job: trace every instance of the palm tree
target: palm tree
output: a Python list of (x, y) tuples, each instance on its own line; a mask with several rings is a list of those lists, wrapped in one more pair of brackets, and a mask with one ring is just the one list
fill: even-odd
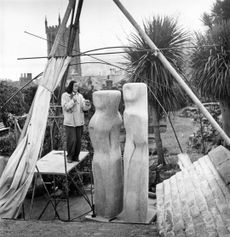
[[(194, 70), (195, 79), (193, 79), (199, 89), (200, 87), (201, 95), (206, 97), (218, 100), (220, 104), (222, 115), (223, 128), (227, 135), (230, 136), (230, 126), (229, 122), (230, 120), (230, 79), (230, 21), (222, 21), (217, 24), (213, 25), (206, 35), (197, 35), (196, 45), (196, 49), (192, 55), (192, 66)], [(205, 44), (209, 44), (214, 45), (213, 47), (206, 49), (208, 48), (200, 47)]]
[[(203, 22), (208, 28), (207, 32), (203, 35), (199, 34), (196, 35), (196, 41), (195, 45), (196, 47), (192, 54), (192, 68), (193, 68), (195, 77), (193, 79), (195, 85), (199, 88), (202, 95), (206, 97), (218, 100), (220, 104), (222, 116), (223, 128), (227, 135), (230, 136), (230, 125), (229, 121), (230, 117), (230, 105), (229, 101), (230, 97), (230, 39), (230, 0), (217, 0), (212, 9), (210, 14), (204, 13), (203, 16)], [(209, 48), (203, 47), (204, 44), (215, 45)]]
[[(148, 96), (150, 112), (152, 116), (154, 128), (155, 138), (158, 156), (158, 164), (165, 164), (162, 143), (159, 127), (159, 122), (164, 108), (165, 111), (174, 111), (181, 106), (185, 99), (184, 93), (178, 84), (173, 78), (167, 69), (162, 64), (158, 58), (156, 53), (150, 50), (150, 48), (146, 42), (137, 34), (131, 34), (130, 38), (128, 39), (131, 47), (126, 50), (126, 56), (128, 69), (131, 73), (130, 81), (135, 82), (143, 82), (147, 84), (148, 88)], [(182, 71), (183, 61), (183, 56), (184, 52), (183, 47), (188, 40), (188, 34), (183, 30), (179, 28), (176, 20), (167, 16), (165, 17), (155, 17), (143, 23), (145, 32), (156, 45), (160, 49), (162, 50), (165, 56), (172, 65), (177, 69), (179, 73)]]
[(216, 1), (213, 6), (210, 14), (206, 13), (203, 14), (202, 19), (203, 23), (211, 29), (213, 25), (221, 23), (222, 21), (226, 21), (226, 20), (230, 19), (230, 1), (228, 0), (216, 0)]

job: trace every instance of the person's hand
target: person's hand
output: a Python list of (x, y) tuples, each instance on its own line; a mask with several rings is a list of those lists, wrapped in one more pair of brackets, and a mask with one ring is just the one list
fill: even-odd
[(72, 96), (73, 101), (76, 102), (77, 100), (76, 94), (73, 93)]
[(70, 95), (70, 98), (73, 99), (73, 98), (75, 95), (76, 94), (72, 92)]
[(86, 106), (90, 106), (91, 104), (92, 103), (88, 100), (85, 100), (85, 104)]

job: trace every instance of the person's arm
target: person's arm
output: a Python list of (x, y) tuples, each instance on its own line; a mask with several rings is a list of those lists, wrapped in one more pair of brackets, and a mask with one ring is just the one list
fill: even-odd
[(65, 111), (70, 112), (70, 111), (74, 106), (75, 102), (74, 99), (69, 99), (71, 98), (67, 95), (69, 94), (64, 93), (63, 95), (62, 93), (61, 103), (62, 107)]
[(84, 98), (81, 94), (82, 106), (82, 110), (85, 111), (89, 110), (91, 107), (91, 102), (88, 100), (84, 99)]

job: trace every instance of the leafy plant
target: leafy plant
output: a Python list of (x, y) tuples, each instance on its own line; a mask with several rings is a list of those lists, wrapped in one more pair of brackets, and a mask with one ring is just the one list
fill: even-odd
[[(161, 118), (163, 110), (162, 107), (166, 111), (174, 111), (184, 104), (185, 98), (184, 93), (179, 85), (167, 69), (162, 64), (157, 55), (158, 53), (151, 50), (147, 43), (138, 35), (132, 34), (129, 39), (130, 45), (131, 47), (126, 50), (126, 59), (128, 60), (127, 67), (130, 72), (131, 77), (130, 81), (135, 82), (143, 82), (147, 84), (148, 88), (148, 99), (154, 123), (155, 130), (154, 128), (155, 137), (158, 153), (158, 159), (159, 163), (165, 163), (163, 155), (163, 150), (159, 127), (159, 122)], [(182, 72), (184, 51), (183, 50), (183, 46), (187, 43), (189, 38), (187, 33), (179, 27), (177, 21), (169, 17), (154, 17), (144, 23), (144, 29), (146, 33), (150, 38), (163, 52), (166, 58), (179, 73)]]
[(8, 134), (0, 137), (0, 154), (3, 155), (10, 156), (12, 154), (16, 147), (16, 141), (15, 136), (13, 132), (9, 132)]

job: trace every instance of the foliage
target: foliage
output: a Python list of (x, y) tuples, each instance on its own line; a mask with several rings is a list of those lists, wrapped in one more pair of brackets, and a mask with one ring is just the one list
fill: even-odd
[[(230, 84), (229, 80), (230, 74), (230, 37), (230, 21), (226, 21), (219, 24), (217, 24), (205, 35), (197, 35), (196, 49), (193, 51), (192, 58), (192, 67), (195, 73), (195, 78), (193, 78), (193, 81), (201, 91), (202, 96), (211, 97), (218, 100), (230, 98)], [(200, 47), (205, 44), (209, 44), (216, 45), (208, 49), (204, 47)]]
[[(3, 121), (4, 125), (11, 128), (12, 129), (14, 129), (15, 116), (18, 117), (18, 121), (21, 127), (23, 126), (25, 119), (20, 116), (28, 112), (30, 105), (32, 102), (36, 89), (36, 87), (32, 87), (25, 89), (19, 93), (15, 94), (18, 90), (19, 89), (10, 85), (5, 81), (0, 81), (0, 103), (1, 107), (0, 116), (0, 120)], [(0, 136), (0, 153), (3, 154), (7, 155), (11, 155), (14, 150), (16, 147), (16, 140), (15, 136), (13, 132), (9, 132), (9, 134), (4, 136)], [(11, 98), (12, 96), (12, 99), (7, 102), (9, 98)]]
[(26, 114), (29, 110), (31, 105), (37, 89), (37, 86), (33, 86), (23, 89), (22, 94), (23, 94), (23, 98), (25, 105), (24, 111)]
[(15, 136), (13, 132), (9, 132), (7, 135), (3, 136), (0, 137), (0, 153), (1, 155), (5, 155), (10, 156), (16, 147), (16, 141)]
[[(173, 78), (169, 71), (162, 64), (157, 55), (157, 52), (153, 52), (145, 41), (138, 35), (132, 34), (129, 40), (131, 48), (127, 49), (126, 59), (128, 59), (128, 68), (131, 73), (131, 81), (136, 82), (145, 82), (148, 86), (149, 101), (157, 106), (159, 112), (161, 111), (161, 107), (156, 99), (157, 98), (166, 111), (173, 111), (182, 105), (185, 99), (184, 93), (179, 85)], [(174, 68), (180, 73), (182, 72), (183, 60), (183, 47), (189, 38), (186, 32), (178, 27), (177, 21), (169, 17), (155, 17), (144, 23), (144, 30), (153, 42), (163, 51), (164, 55)]]
[[(194, 121), (194, 123), (198, 123), (200, 125), (198, 130), (195, 132), (190, 136), (188, 144), (190, 148), (195, 149), (200, 153), (205, 153), (211, 150), (212, 147), (221, 143), (221, 139), (218, 133), (204, 116), (205, 115), (201, 114), (197, 109), (190, 114)], [(219, 107), (219, 106), (214, 105), (216, 106), (212, 106), (206, 107), (214, 119), (221, 125), (221, 118), (220, 120), (221, 111)]]
[[(186, 101), (182, 89), (166, 67), (162, 63), (158, 56), (158, 52), (153, 51), (145, 41), (138, 35), (132, 34), (129, 40), (131, 47), (126, 50), (126, 58), (128, 61), (127, 66), (130, 73), (132, 82), (143, 82), (147, 84), (148, 88), (148, 101), (152, 112), (153, 110), (152, 116), (155, 128), (154, 130), (159, 164), (165, 164), (162, 143), (159, 128), (159, 121), (164, 112), (173, 111), (179, 108)], [(184, 50), (183, 52), (183, 47), (189, 38), (186, 32), (178, 27), (177, 21), (169, 17), (155, 17), (143, 23), (145, 32), (149, 37), (157, 46), (159, 49), (164, 50), (164, 55), (171, 64), (179, 73), (182, 72), (183, 60)]]
[(10, 113), (16, 115), (22, 115), (24, 112), (24, 103), (22, 99), (22, 93), (20, 93), (16, 95), (5, 105), (5, 103), (17, 90), (17, 88), (7, 84), (5, 81), (0, 81), (0, 99), (1, 115), (4, 113)]
[[(203, 15), (203, 22), (208, 28), (207, 32), (203, 35), (197, 34), (196, 38), (195, 49), (192, 54), (192, 67), (194, 71), (195, 76), (193, 80), (194, 85), (201, 90), (202, 96), (207, 96), (205, 97), (221, 100), (228, 100), (230, 94), (229, 83), (230, 69), (229, 65), (230, 61), (230, 28), (230, 0), (217, 0), (214, 4), (211, 10), (211, 14), (205, 13)], [(202, 47), (205, 45), (214, 45), (211, 47)]]
[[(18, 93), (16, 93), (19, 89), (8, 84), (4, 81), (0, 81), (0, 106), (1, 104), (0, 118), (6, 126), (10, 126), (9, 124), (13, 123), (12, 122), (12, 117), (15, 116), (20, 116), (28, 112), (30, 107), (37, 88), (36, 86), (31, 87), (23, 89), (23, 90)], [(9, 101), (7, 99), (11, 98)]]
[(206, 13), (203, 14), (202, 20), (204, 24), (210, 28), (211, 28), (216, 24), (220, 24), (220, 22), (225, 21), (229, 19), (230, 19), (230, 1), (228, 0), (217, 0), (214, 4), (210, 14)]

